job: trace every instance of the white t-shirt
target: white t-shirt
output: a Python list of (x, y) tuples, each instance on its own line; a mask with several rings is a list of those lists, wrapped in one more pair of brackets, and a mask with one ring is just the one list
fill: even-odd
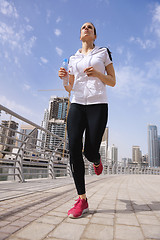
[(74, 86), (73, 97), (71, 102), (80, 104), (85, 105), (104, 103), (107, 103), (106, 85), (98, 78), (96, 77), (88, 77), (86, 73), (84, 73), (84, 69), (91, 66), (96, 70), (104, 74), (105, 74), (105, 66), (109, 65), (112, 62), (110, 58), (108, 53), (107, 48), (100, 48), (96, 46), (95, 47), (91, 52), (90, 52), (86, 55), (83, 54), (78, 50), (75, 55), (71, 56), (69, 60), (69, 73), (70, 75), (74, 75)]

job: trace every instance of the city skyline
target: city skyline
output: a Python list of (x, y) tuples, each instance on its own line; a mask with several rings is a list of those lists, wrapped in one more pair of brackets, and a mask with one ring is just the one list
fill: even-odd
[[(156, 125), (148, 125), (148, 152), (142, 155), (141, 146), (132, 146), (132, 158), (124, 157), (120, 159), (118, 155), (118, 147), (113, 144), (109, 146), (108, 143), (108, 127), (106, 127), (102, 140), (100, 148), (100, 152), (103, 162), (112, 161), (118, 164), (125, 165), (127, 162), (133, 164), (144, 165), (151, 167), (160, 167), (160, 135), (158, 135), (158, 130)], [(44, 113), (44, 117), (41, 124), (41, 127), (51, 132), (60, 137), (68, 137), (65, 133), (65, 123), (67, 119), (67, 115), (68, 103), (69, 98), (63, 97), (58, 97), (52, 96), (49, 101), (48, 109), (45, 109)], [(41, 129), (38, 135), (38, 131), (32, 125), (13, 121), (11, 115), (9, 120), (3, 119), (1, 122), (2, 126), (9, 126), (13, 129), (18, 131), (23, 134), (30, 134), (32, 131), (34, 135), (33, 145), (35, 146), (34, 140), (36, 143), (36, 137), (38, 140), (38, 136), (43, 142), (41, 146), (42, 147), (49, 144), (50, 146), (54, 143), (58, 144), (57, 138), (53, 139), (50, 141), (47, 136)], [(11, 136), (13, 134), (10, 129), (9, 132), (2, 134)], [(20, 135), (21, 142), (25, 137)], [(3, 135), (0, 141), (4, 142)], [(14, 143), (17, 145), (17, 142)]]
[(117, 85), (113, 88), (107, 86), (107, 90), (109, 105), (109, 119), (108, 123), (109, 131), (109, 145), (115, 144), (118, 148), (119, 158), (132, 156), (132, 146), (136, 145), (140, 146), (143, 155), (148, 152), (147, 135), (147, 130), (148, 124), (153, 124), (160, 128), (160, 99), (159, 95), (160, 89), (159, 81), (160, 71), (160, 58), (159, 54), (160, 48), (160, 5), (159, 1), (151, 0), (133, 1), (123, 0), (95, 0), (94, 3), (89, 0), (81, 0), (77, 2), (70, 0), (45, 1), (39, 0), (32, 1), (8, 0), (0, 0), (0, 44), (1, 48), (0, 59), (1, 66), (0, 71), (1, 82), (0, 93), (0, 103), (30, 120), (40, 125), (43, 118), (44, 109), (48, 106), (48, 100), (51, 95), (62, 96), (67, 96), (66, 91), (39, 92), (38, 89), (63, 89), (62, 81), (58, 77), (58, 70), (62, 63), (64, 58), (68, 58), (73, 54), (81, 47), (80, 36), (80, 28), (83, 23), (87, 21), (93, 22), (97, 30), (97, 37), (95, 45), (109, 47), (112, 53), (117, 81)]

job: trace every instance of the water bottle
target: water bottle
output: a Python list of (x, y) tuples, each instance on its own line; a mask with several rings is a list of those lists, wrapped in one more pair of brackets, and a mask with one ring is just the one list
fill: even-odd
[[(62, 65), (63, 69), (64, 67), (67, 72), (68, 70), (68, 60), (66, 59), (64, 59)], [(63, 85), (66, 86), (68, 85), (68, 74), (62, 78), (63, 80)]]

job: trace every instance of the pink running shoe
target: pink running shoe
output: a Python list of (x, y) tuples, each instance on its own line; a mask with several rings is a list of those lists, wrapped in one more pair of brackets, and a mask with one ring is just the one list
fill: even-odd
[(93, 163), (95, 173), (97, 174), (95, 175), (100, 175), (101, 174), (103, 170), (103, 166), (101, 161), (100, 159), (100, 163), (98, 167), (96, 167)]
[(80, 218), (83, 214), (88, 212), (89, 211), (88, 206), (87, 198), (85, 201), (85, 199), (81, 199), (80, 197), (76, 200), (77, 202), (73, 205), (75, 206), (68, 211), (68, 216), (71, 218)]

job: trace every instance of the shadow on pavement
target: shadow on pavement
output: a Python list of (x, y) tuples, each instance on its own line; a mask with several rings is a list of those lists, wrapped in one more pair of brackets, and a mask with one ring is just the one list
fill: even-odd
[(154, 201), (148, 204), (138, 204), (134, 201), (126, 200), (119, 199), (119, 201), (125, 203), (126, 205), (126, 209), (118, 209), (118, 207), (115, 209), (107, 209), (107, 205), (106, 203), (106, 208), (105, 210), (103, 206), (103, 209), (98, 209), (94, 211), (90, 211), (90, 214), (103, 213), (113, 214), (116, 213), (130, 214), (134, 212), (135, 213), (139, 212), (154, 211), (152, 210), (157, 211), (155, 210), (160, 211), (160, 202), (158, 201)]

